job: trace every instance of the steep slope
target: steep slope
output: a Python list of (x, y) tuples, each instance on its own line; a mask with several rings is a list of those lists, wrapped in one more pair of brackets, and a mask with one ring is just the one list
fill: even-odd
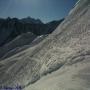
[[(89, 90), (90, 88), (90, 16), (90, 0), (79, 0), (79, 1), (71, 11), (61, 25), (59, 25), (57, 29), (44, 40), (40, 43), (31, 48), (28, 48), (28, 49), (13, 56), (0, 62), (0, 86), (7, 86), (14, 87), (18, 84), (19, 85), (23, 88), (25, 87), (26, 90)], [(50, 74), (50, 75), (48, 75), (43, 78), (40, 78), (44, 75), (48, 74), (49, 72)], [(41, 79), (37, 82), (35, 82), (39, 79)], [(51, 75), (51, 71), (53, 73)], [(58, 71), (55, 70), (59, 69)], [(54, 72), (52, 71), (56, 71), (57, 72)], [(28, 87), (26, 86), (31, 85)]]

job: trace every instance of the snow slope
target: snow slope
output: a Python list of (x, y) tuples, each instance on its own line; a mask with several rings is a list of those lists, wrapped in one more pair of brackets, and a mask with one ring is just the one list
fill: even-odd
[(17, 84), (21, 86), (23, 89), (28, 90), (90, 90), (90, 0), (80, 0), (72, 10), (63, 22), (57, 28), (57, 29), (44, 40), (38, 44), (31, 48), (29, 48), (11, 57), (0, 62), (0, 86), (6, 86), (15, 87)]

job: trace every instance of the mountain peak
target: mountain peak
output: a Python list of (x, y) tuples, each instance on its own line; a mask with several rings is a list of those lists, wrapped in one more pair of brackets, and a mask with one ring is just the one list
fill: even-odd
[(40, 19), (36, 19), (32, 18), (29, 16), (25, 18), (23, 18), (20, 20), (26, 23), (32, 23), (39, 24), (43, 24), (43, 23)]

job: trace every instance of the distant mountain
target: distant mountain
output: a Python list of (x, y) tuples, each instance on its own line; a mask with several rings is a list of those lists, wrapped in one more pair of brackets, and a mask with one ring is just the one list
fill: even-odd
[(7, 43), (14, 39), (15, 38), (19, 35), (24, 33), (31, 32), (36, 35), (38, 36), (39, 35), (43, 35), (50, 34), (53, 30), (54, 32), (54, 30), (62, 21), (63, 20), (57, 21), (55, 21), (52, 25), (51, 22), (47, 24), (43, 24), (41, 20), (37, 19), (29, 18), (31, 17), (20, 19), (16, 18), (12, 18), (8, 17), (7, 19), (0, 19), (0, 46), (2, 46)]

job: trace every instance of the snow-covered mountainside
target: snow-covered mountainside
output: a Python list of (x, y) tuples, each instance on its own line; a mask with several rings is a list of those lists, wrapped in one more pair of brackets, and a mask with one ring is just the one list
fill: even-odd
[(11, 57), (0, 61), (0, 86), (14, 87), (18, 85), (17, 84), (21, 86), (24, 90), (90, 90), (90, 0), (79, 0), (79, 1), (71, 11), (64, 21), (58, 26), (56, 30), (42, 41), (36, 45), (25, 50), (19, 53), (18, 53)]

